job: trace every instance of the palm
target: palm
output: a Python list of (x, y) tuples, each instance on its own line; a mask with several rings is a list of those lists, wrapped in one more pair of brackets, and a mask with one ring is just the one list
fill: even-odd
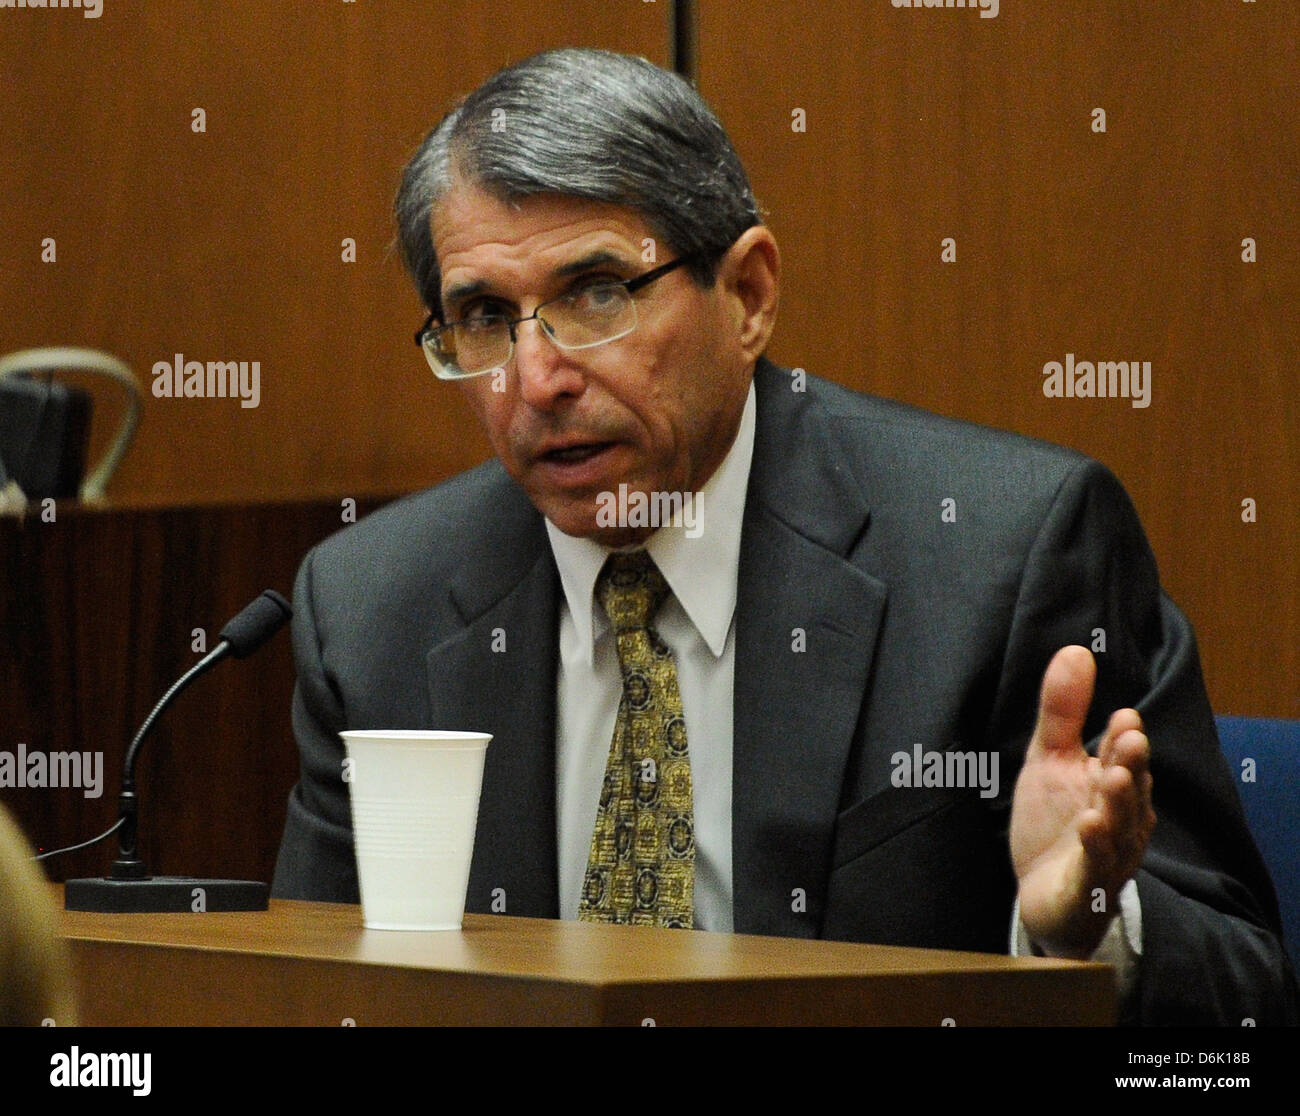
[(1087, 810), (1095, 808), (1090, 772), (1100, 765), (1080, 749), (1078, 757), (1047, 753), (1040, 747), (1034, 757), (1027, 759), (1016, 785), (1011, 822), (1011, 854), (1020, 887), (1022, 917), (1030, 928), (1030, 919), (1041, 921), (1040, 912), (1062, 904), (1074, 905), (1086, 899), (1086, 859), (1078, 831), (1078, 819)]

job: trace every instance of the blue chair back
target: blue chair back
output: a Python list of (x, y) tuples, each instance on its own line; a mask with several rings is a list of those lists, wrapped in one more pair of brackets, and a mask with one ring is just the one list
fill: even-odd
[[(1286, 947), (1293, 964), (1300, 972), (1300, 721), (1230, 716), (1217, 716), (1216, 721), (1222, 747), (1234, 775), (1249, 827), (1271, 876), (1278, 896)], [(1254, 762), (1253, 781), (1243, 779), (1246, 759)]]

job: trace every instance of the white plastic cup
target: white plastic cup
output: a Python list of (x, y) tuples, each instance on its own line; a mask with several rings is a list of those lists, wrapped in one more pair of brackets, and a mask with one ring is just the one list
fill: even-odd
[(472, 732), (408, 730), (342, 731), (349, 764), (347, 772), (364, 927), (379, 930), (458, 930), (462, 925), (474, 842), (485, 754), (492, 735)]

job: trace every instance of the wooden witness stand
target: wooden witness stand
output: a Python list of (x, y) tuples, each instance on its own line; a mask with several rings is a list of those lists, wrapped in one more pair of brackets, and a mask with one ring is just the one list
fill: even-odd
[(83, 1026), (253, 1026), (510, 1025), (815, 1025), (1079, 1025), (1108, 1026), (1116, 1020), (1112, 969), (1100, 964), (822, 941), (608, 926), (503, 916), (466, 915), (461, 932), (382, 932), (364, 930), (357, 905), (272, 900), (269, 912), (118, 915), (63, 911), (62, 924), (78, 975)]

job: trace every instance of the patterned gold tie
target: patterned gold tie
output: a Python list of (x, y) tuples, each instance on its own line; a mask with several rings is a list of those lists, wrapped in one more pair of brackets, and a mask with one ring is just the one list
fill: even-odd
[(649, 623), (669, 591), (663, 576), (645, 550), (611, 554), (597, 581), (596, 595), (609, 618), (615, 634), (622, 677), (622, 694), (599, 802), (579, 912), (580, 920), (692, 928), (695, 848), (692, 785), (682, 705), (673, 655)]

